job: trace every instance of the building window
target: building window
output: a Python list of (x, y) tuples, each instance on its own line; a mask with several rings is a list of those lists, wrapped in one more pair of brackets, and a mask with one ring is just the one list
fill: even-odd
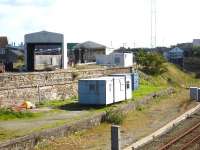
[(0, 54), (3, 55), (5, 54), (5, 49), (0, 49)]
[(126, 83), (126, 88), (129, 89), (130, 87), (130, 82), (128, 80)]

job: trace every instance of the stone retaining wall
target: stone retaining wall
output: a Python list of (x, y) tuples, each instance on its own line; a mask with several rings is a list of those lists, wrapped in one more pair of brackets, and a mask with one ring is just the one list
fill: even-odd
[[(0, 149), (3, 150), (24, 150), (33, 149), (35, 145), (43, 139), (48, 139), (56, 137), (61, 137), (69, 135), (73, 133), (81, 130), (88, 129), (101, 124), (101, 122), (103, 122), (106, 116), (106, 113), (104, 112), (98, 114), (81, 120), (69, 125), (63, 125), (63, 126), (47, 130), (32, 134), (22, 137), (14, 139), (1, 143), (0, 144)], [(148, 103), (153, 100), (154, 97), (158, 97), (160, 96), (172, 94), (175, 91), (171, 88), (164, 90), (159, 92), (153, 93), (148, 96), (147, 96), (142, 99), (135, 102), (131, 102), (124, 104), (121, 105), (113, 111), (129, 112), (128, 111), (134, 110), (138, 107), (146, 105)]]
[(33, 102), (37, 102), (45, 100), (56, 100), (65, 99), (77, 94), (77, 83), (78, 79), (85, 78), (97, 77), (106, 75), (114, 73), (126, 73), (130, 72), (130, 68), (109, 68), (105, 69), (95, 69), (76, 71), (68, 71), (64, 70), (60, 71), (40, 72), (26, 73), (10, 73), (0, 74), (0, 107), (7, 106), (20, 103), (22, 101), (27, 100)]

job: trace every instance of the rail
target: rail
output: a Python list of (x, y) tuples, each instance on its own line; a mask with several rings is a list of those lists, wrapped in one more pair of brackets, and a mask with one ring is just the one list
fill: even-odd
[(200, 127), (200, 122), (198, 123), (193, 127), (189, 129), (185, 132), (176, 138), (172, 140), (160, 148), (158, 149), (161, 150), (165, 150), (169, 148), (171, 146), (176, 143), (181, 139), (192, 132), (193, 131), (199, 127)]

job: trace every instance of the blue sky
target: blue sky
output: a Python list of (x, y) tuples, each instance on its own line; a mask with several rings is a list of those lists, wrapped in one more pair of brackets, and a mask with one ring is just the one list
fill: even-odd
[[(10, 42), (14, 41), (17, 43), (23, 41), (24, 34), (44, 30), (62, 33), (65, 35), (65, 42), (83, 42), (89, 40), (95, 41), (110, 46), (111, 44), (111, 40), (114, 47), (122, 46), (123, 43), (130, 47), (136, 46), (137, 47), (150, 47), (150, 0), (0, 0), (0, 35), (4, 35), (8, 36)], [(195, 38), (200, 38), (200, 19), (199, 21), (200, 13), (200, 0), (156, 0), (157, 12), (157, 46), (169, 46), (177, 43), (186, 42), (190, 42)]]

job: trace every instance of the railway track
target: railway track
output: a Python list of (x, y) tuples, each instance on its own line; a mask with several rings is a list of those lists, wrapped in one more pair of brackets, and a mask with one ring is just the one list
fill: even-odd
[(176, 149), (181, 150), (185, 150), (192, 147), (195, 143), (198, 144), (200, 143), (200, 120), (196, 125), (191, 128), (190, 128), (186, 131), (177, 137), (173, 139), (163, 146), (159, 148), (159, 150)]
[(200, 150), (200, 111), (191, 116), (187, 119), (179, 124), (179, 125), (175, 127), (170, 131), (160, 137), (155, 138), (153, 141), (137, 149), (138, 150)]

